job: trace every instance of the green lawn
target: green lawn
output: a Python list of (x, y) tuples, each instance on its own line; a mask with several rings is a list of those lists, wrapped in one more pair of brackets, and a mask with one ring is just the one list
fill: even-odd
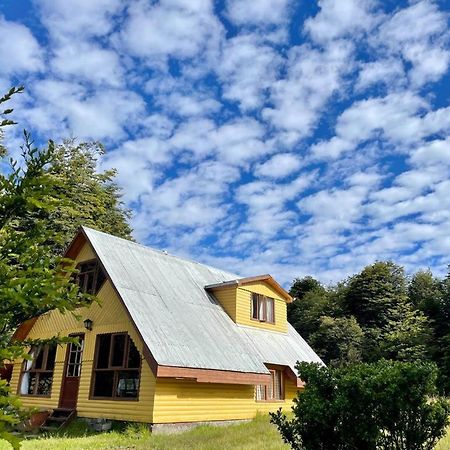
[[(167, 435), (152, 435), (145, 427), (131, 426), (122, 430), (96, 434), (91, 433), (82, 421), (77, 421), (61, 436), (44, 437), (37, 439), (23, 441), (22, 449), (38, 450), (53, 450), (114, 449), (130, 450), (147, 449), (169, 450), (186, 449), (215, 450), (239, 449), (254, 450), (286, 450), (290, 447), (283, 444), (274, 426), (270, 424), (267, 416), (260, 416), (251, 422), (221, 427), (209, 426), (201, 426), (189, 431), (177, 434)], [(436, 446), (436, 450), (450, 450), (450, 433)], [(0, 450), (6, 450), (12, 448), (6, 443), (0, 440)]]
[[(116, 449), (130, 450), (145, 449), (171, 450), (184, 449), (222, 450), (233, 449), (259, 450), (263, 448), (269, 450), (285, 450), (290, 447), (284, 445), (275, 427), (269, 423), (268, 416), (260, 416), (250, 422), (227, 426), (201, 426), (186, 432), (169, 435), (153, 435), (144, 427), (129, 427), (125, 430), (94, 434), (88, 432), (82, 422), (78, 421), (68, 429), (65, 436), (34, 439), (24, 441), (22, 446), (23, 450), (49, 450)], [(0, 441), (0, 450), (6, 450), (12, 448), (4, 441)]]

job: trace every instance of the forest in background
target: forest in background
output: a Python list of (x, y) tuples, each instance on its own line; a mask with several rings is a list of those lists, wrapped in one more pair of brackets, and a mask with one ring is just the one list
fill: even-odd
[(362, 271), (335, 285), (325, 286), (317, 280), (308, 276), (294, 280), (289, 293), (296, 299), (288, 307), (288, 320), (319, 355), (328, 366), (341, 367), (358, 362), (376, 362), (382, 359), (388, 359), (396, 361), (432, 361), (438, 366), (438, 386), (441, 393), (448, 395), (450, 388), (450, 275), (444, 278), (435, 277), (430, 270), (420, 270), (409, 278), (402, 267), (390, 261), (385, 262), (379, 261), (365, 267)]

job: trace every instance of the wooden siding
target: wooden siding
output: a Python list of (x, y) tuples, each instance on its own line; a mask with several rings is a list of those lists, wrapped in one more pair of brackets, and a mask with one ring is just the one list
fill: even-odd
[[(286, 301), (270, 286), (263, 282), (257, 282), (259, 283), (250, 284), (243, 286), (237, 288), (237, 298), (236, 302), (237, 306), (236, 311), (236, 323), (274, 331), (287, 332), (287, 308)], [(251, 319), (251, 307), (252, 293), (262, 294), (263, 295), (274, 298), (275, 312), (275, 324), (256, 321)]]
[[(106, 281), (98, 294), (99, 303), (95, 302), (89, 308), (81, 308), (76, 311), (77, 317), (71, 313), (61, 314), (58, 310), (51, 311), (39, 317), (29, 334), (29, 338), (46, 338), (54, 336), (56, 332), (63, 336), (78, 332), (85, 333), (85, 344), (77, 407), (78, 417), (102, 417), (120, 420), (127, 420), (152, 423), (153, 401), (154, 397), (155, 379), (147, 363), (142, 360), (141, 380), (138, 400), (89, 400), (96, 337), (99, 333), (128, 332), (142, 356), (143, 350), (143, 343), (130, 322), (127, 315), (110, 282)], [(58, 406), (61, 389), (66, 345), (57, 348), (51, 398), (21, 396), (24, 405), (45, 408), (54, 408)], [(76, 259), (76, 263), (92, 259), (94, 254), (89, 244), (85, 244)], [(17, 393), (21, 367), (21, 362), (17, 362), (14, 367), (11, 383), (12, 391)], [(87, 318), (93, 320), (93, 330), (89, 331), (84, 328), (83, 320)]]
[(286, 401), (270, 402), (255, 402), (255, 386), (198, 383), (194, 381), (183, 381), (175, 379), (157, 379), (156, 386), (153, 417), (155, 423), (168, 423), (250, 419), (260, 412), (265, 413), (276, 410), (281, 407), (286, 411), (290, 411), (297, 389), (291, 380), (285, 380)]
[(236, 287), (231, 287), (229, 288), (212, 290), (213, 294), (220, 303), (223, 308), (232, 319), (234, 321), (236, 321)]
[[(250, 283), (237, 287), (211, 289), (214, 295), (227, 313), (236, 323), (249, 326), (253, 326), (259, 328), (281, 332), (287, 332), (287, 307), (286, 302), (275, 289), (263, 281)], [(275, 324), (256, 321), (251, 319), (252, 293), (261, 294), (275, 299)]]

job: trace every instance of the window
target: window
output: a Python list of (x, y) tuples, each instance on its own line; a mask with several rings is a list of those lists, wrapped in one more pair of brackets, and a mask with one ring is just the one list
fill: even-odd
[(263, 385), (257, 385), (255, 388), (255, 396), (257, 401), (275, 401), (284, 400), (283, 378), (283, 374), (282, 370), (269, 369), (271, 376), (271, 382), (269, 386)]
[(99, 264), (97, 260), (92, 260), (85, 262), (81, 263), (76, 267), (79, 272), (76, 276), (76, 281), (81, 291), (90, 294), (94, 295), (98, 293), (104, 282), (106, 278), (104, 273)]
[(93, 376), (93, 385), (91, 393), (92, 398), (129, 399), (137, 398), (138, 396), (140, 373), (141, 357), (130, 337), (125, 333), (117, 333), (98, 335), (96, 343), (96, 355)]
[(44, 346), (36, 346), (31, 349), (29, 353), (31, 359), (24, 361), (22, 368), (20, 388), (20, 395), (45, 396), (50, 397), (53, 378), (53, 373), (55, 365), (56, 345), (46, 345)]
[(275, 323), (274, 298), (266, 297), (262, 295), (253, 293), (252, 296), (252, 305), (251, 318), (254, 320), (258, 320), (262, 322)]
[(82, 357), (84, 346), (84, 335), (78, 335), (79, 341), (77, 344), (73, 343), (69, 343), (67, 364), (66, 371), (66, 377), (79, 377), (81, 373)]

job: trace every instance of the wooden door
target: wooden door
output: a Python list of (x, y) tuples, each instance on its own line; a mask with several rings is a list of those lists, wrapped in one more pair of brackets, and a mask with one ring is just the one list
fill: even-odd
[(75, 336), (79, 338), (79, 345), (71, 343), (67, 344), (66, 356), (62, 384), (62, 390), (59, 404), (59, 408), (76, 409), (82, 363), (82, 358), (84, 346), (84, 334)]

